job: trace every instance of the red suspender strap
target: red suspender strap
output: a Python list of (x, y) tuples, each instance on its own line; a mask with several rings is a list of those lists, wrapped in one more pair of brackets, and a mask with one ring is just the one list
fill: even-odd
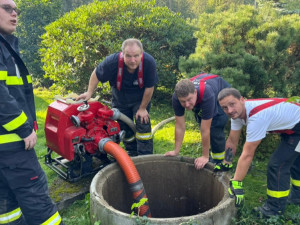
[(38, 126), (37, 121), (34, 121), (34, 130), (37, 131), (38, 130)]
[[(120, 52), (118, 58), (118, 63), (117, 80), (117, 88), (120, 92), (121, 88), (123, 75), (124, 69), (124, 57), (123, 52)], [(140, 88), (142, 88), (144, 86), (143, 71), (143, 62), (144, 56), (142, 52), (142, 54), (141, 63), (139, 64), (138, 77), (138, 83)]]
[(199, 74), (189, 79), (191, 80), (189, 81), (193, 81), (197, 78), (201, 76), (206, 75), (206, 73), (203, 73)]
[[(271, 100), (252, 109), (249, 114), (249, 118), (255, 114), (266, 108), (270, 107), (277, 104), (282, 103), (280, 102), (284, 102), (288, 99), (286, 98), (281, 98), (283, 99), (275, 98), (269, 98), (268, 100)], [(252, 99), (249, 101), (257, 100), (266, 100), (268, 99)], [(248, 101), (250, 100), (246, 100)]]
[(143, 64), (144, 54), (142, 53), (141, 61), (139, 65), (138, 76), (138, 83), (140, 88), (143, 88), (144, 84), (143, 73)]
[[(199, 97), (196, 104), (200, 104), (202, 101), (205, 89), (205, 81), (211, 79), (218, 77), (218, 75), (212, 75), (202, 78), (200, 78), (199, 85)], [(202, 74), (197, 75), (194, 77), (190, 78), (190, 81), (194, 81), (197, 78), (208, 74), (204, 73), (200, 73)]]
[[(287, 98), (269, 98), (268, 100), (272, 100), (268, 102), (267, 102), (252, 109), (249, 114), (249, 118), (259, 112), (269, 107), (273, 106), (282, 102), (286, 102)], [(288, 129), (286, 130), (281, 130), (269, 131), (272, 133), (281, 133), (292, 134), (295, 132), (292, 130), (288, 130)], [(251, 99), (246, 101), (261, 100), (266, 100), (268, 99)]]
[(118, 58), (118, 65), (117, 80), (117, 88), (120, 92), (121, 88), (123, 73), (124, 59), (123, 52), (120, 52)]

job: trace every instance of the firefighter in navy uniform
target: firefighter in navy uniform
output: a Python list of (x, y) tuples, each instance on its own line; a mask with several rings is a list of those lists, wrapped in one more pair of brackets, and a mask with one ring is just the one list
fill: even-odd
[(220, 92), (218, 98), (220, 105), (227, 115), (231, 117), (231, 130), (226, 144), (231, 145), (235, 153), (243, 126), (246, 126), (246, 141), (243, 146), (242, 154), (239, 158), (237, 167), (233, 178), (230, 182), (230, 188), (228, 189), (230, 196), (235, 198), (236, 206), (241, 206), (244, 200), (243, 180), (247, 173), (253, 159), (256, 150), (262, 139), (266, 137), (267, 132), (277, 133), (281, 133), (281, 142), (271, 156), (268, 164), (267, 179), (267, 199), (263, 206), (255, 208), (255, 213), (260, 217), (269, 217), (283, 214), (287, 203), (300, 204), (300, 104), (296, 103), (286, 102), (288, 99), (280, 98), (252, 99), (246, 100), (242, 97), (238, 90), (231, 88), (226, 88)]
[(109, 81), (112, 92), (112, 107), (119, 109), (121, 113), (122, 113), (131, 119), (135, 119), (136, 128), (136, 132), (135, 136), (131, 128), (122, 121), (118, 121), (120, 125), (121, 130), (125, 130), (126, 132), (123, 142), (127, 151), (130, 156), (152, 154), (153, 152), (153, 143), (150, 118), (149, 114), (154, 87), (158, 81), (155, 59), (147, 53), (143, 51), (142, 43), (136, 39), (126, 39), (122, 45), (122, 52), (115, 53), (105, 58), (105, 60), (98, 65), (91, 75), (88, 88), (88, 91), (80, 95), (77, 100), (83, 99), (88, 100), (93, 94), (98, 85), (99, 81), (103, 83)]
[[(208, 162), (210, 157), (213, 163), (222, 163), (225, 153), (225, 137), (224, 130), (228, 120), (228, 118), (219, 105), (217, 98), (218, 93), (223, 89), (230, 86), (224, 79), (217, 75), (202, 73), (190, 79), (184, 79), (178, 82), (175, 87), (175, 91), (172, 97), (172, 104), (175, 114), (175, 150), (171, 151), (165, 153), (165, 156), (175, 156), (179, 154), (185, 132), (185, 110), (191, 110), (194, 112), (195, 118), (200, 127), (202, 142), (202, 156), (195, 159), (195, 169), (202, 169)], [(211, 153), (209, 150), (211, 146)]]
[(18, 40), (11, 34), (16, 30), (18, 10), (13, 0), (0, 0), (0, 105), (0, 205), (0, 224), (18, 224), (26, 225), (51, 224), (55, 225), (62, 224), (60, 216), (55, 206), (49, 196), (47, 182), (45, 174), (41, 168), (33, 148), (38, 140), (35, 132), (37, 128), (32, 83), (31, 78), (25, 66), (18, 53)]

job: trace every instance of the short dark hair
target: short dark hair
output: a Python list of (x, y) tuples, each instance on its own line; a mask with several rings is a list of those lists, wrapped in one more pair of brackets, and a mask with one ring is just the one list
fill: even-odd
[(233, 88), (225, 88), (221, 90), (218, 95), (218, 101), (220, 101), (224, 99), (225, 97), (232, 96), (238, 99), (242, 98), (241, 97), (241, 96), (240, 92), (237, 89)]
[(175, 95), (178, 97), (176, 98), (181, 97), (185, 97), (189, 95), (189, 94), (193, 94), (195, 90), (195, 86), (194, 86), (193, 82), (192, 82), (188, 79), (185, 79), (181, 80), (176, 84), (175, 89)]
[(124, 51), (127, 46), (131, 46), (135, 44), (141, 49), (141, 52), (143, 52), (143, 46), (140, 40), (133, 38), (129, 38), (131, 39), (127, 39), (122, 43), (122, 47), (121, 48), (123, 52), (124, 52)]

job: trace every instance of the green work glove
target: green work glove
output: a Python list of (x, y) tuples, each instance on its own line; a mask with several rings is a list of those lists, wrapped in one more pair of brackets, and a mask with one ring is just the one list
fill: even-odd
[(223, 162), (216, 164), (216, 166), (214, 168), (214, 172), (223, 172), (228, 171), (234, 166), (231, 164), (227, 164)]
[(230, 179), (230, 187), (228, 189), (229, 194), (231, 198), (235, 198), (235, 206), (238, 207), (242, 206), (244, 201), (244, 196), (243, 183), (242, 181), (238, 181)]

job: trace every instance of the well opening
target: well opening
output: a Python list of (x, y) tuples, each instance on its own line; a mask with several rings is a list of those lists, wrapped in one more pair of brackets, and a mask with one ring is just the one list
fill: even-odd
[[(197, 170), (194, 168), (193, 159), (176, 157), (153, 156), (134, 157), (133, 161), (141, 177), (147, 195), (152, 216), (149, 220), (162, 219), (171, 221), (175, 219), (189, 218), (197, 221), (197, 215), (205, 214), (213, 218), (213, 212), (216, 208), (220, 207), (223, 211), (229, 204), (226, 184), (229, 182), (229, 178), (223, 174), (221, 178), (212, 172), (212, 164), (210, 169)], [(93, 180), (91, 188), (91, 213), (98, 214), (102, 224), (117, 224), (112, 222), (105, 223), (105, 218), (107, 213), (112, 217), (117, 217), (117, 213), (122, 217), (131, 213), (131, 206), (133, 203), (132, 193), (122, 170), (116, 165), (112, 165), (112, 169), (110, 165), (98, 173)], [(233, 208), (230, 213), (223, 217), (222, 224), (226, 224), (226, 218), (234, 214)], [(222, 203), (226, 203), (227, 206), (221, 207)], [(104, 208), (106, 209), (99, 208), (99, 204)], [(106, 212), (103, 216), (102, 211)]]
[[(177, 162), (170, 163), (165, 161), (158, 162), (152, 161), (154, 162), (145, 162), (136, 164), (136, 167), (141, 177), (148, 197), (151, 212), (153, 218), (165, 218), (189, 216), (204, 212), (216, 206), (222, 199), (224, 195), (224, 187), (213, 175), (210, 171), (206, 170), (197, 171), (192, 164)], [(125, 177), (121, 170), (114, 170), (107, 179), (107, 182), (104, 183), (102, 192), (104, 200), (111, 206), (116, 209), (126, 213), (131, 213), (131, 206), (133, 202), (132, 195)]]

